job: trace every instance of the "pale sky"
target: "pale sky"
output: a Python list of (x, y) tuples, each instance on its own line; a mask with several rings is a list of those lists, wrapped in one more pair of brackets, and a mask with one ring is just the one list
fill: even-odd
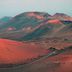
[(4, 16), (14, 16), (21, 13), (30, 11), (34, 11), (47, 12), (50, 14), (59, 13), (65, 13), (72, 16), (72, 0), (0, 0), (0, 18)]

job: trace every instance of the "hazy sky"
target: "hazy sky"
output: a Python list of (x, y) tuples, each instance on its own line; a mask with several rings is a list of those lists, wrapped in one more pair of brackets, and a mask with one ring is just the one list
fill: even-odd
[(49, 14), (53, 14), (57, 12), (61, 13), (65, 13), (69, 15), (72, 15), (72, 0), (0, 0), (0, 17), (7, 16), (14, 16), (20, 13), (30, 11), (39, 11), (42, 12), (40, 11), (51, 13)]

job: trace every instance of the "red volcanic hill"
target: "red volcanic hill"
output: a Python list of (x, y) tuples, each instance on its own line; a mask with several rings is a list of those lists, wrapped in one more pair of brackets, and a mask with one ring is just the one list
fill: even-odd
[(39, 46), (32, 43), (33, 44), (28, 43), (24, 43), (10, 40), (4, 39), (0, 39), (0, 64), (11, 64), (22, 63), (26, 60), (28, 59), (35, 58), (38, 56), (42, 55), (46, 53), (46, 50)]

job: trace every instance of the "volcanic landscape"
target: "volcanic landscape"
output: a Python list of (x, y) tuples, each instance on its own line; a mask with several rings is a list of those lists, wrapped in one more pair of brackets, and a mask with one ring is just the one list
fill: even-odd
[(41, 12), (24, 12), (24, 13), (17, 15), (13, 17), (4, 17), (1, 19), (0, 20), (0, 72), (72, 72), (72, 40), (72, 17), (66, 14), (62, 13), (57, 13), (53, 15), (47, 14), (49, 13)]

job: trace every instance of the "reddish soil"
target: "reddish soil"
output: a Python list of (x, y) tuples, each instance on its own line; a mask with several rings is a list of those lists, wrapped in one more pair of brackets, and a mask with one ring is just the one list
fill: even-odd
[(23, 42), (25, 43), (9, 40), (5, 39), (0, 39), (0, 63), (18, 63), (23, 62), (27, 59), (29, 59), (34, 58), (38, 56), (46, 53), (47, 51), (38, 45), (33, 44), (32, 42), (32, 44), (25, 42), (27, 43)]

